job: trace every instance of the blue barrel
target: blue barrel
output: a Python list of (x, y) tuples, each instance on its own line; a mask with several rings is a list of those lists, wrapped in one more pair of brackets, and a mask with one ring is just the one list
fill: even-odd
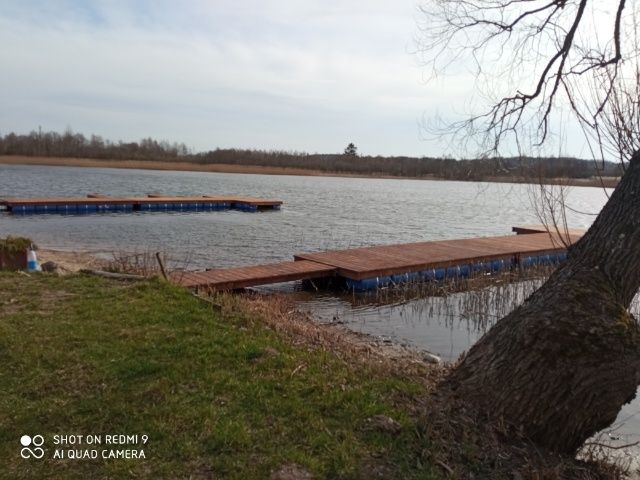
[(499, 259), (497, 260), (493, 260), (491, 263), (491, 271), (495, 271), (494, 272), (502, 270), (505, 268), (505, 263), (503, 259)]
[(446, 277), (446, 269), (444, 268), (438, 268), (436, 269), (435, 270), (435, 280), (437, 281), (441, 281), (445, 279)]
[(77, 206), (77, 213), (82, 214), (86, 214), (93, 213), (97, 211), (97, 206), (94, 204), (81, 204)]
[(420, 276), (423, 282), (424, 281), (434, 281), (435, 279), (435, 270), (433, 269), (428, 269), (430, 270), (425, 270), (420, 272)]
[(483, 273), (487, 272), (491, 270), (490, 263), (486, 262), (477, 262), (471, 265), (471, 272), (474, 273)]
[(55, 208), (54, 206), (46, 205), (36, 205), (35, 208), (35, 213), (42, 214), (46, 214), (48, 213), (55, 212)]
[(445, 274), (445, 278), (450, 279), (454, 279), (459, 277), (460, 275), (460, 270), (459, 266), (454, 266), (446, 268)]
[(402, 274), (391, 275), (391, 280), (393, 283), (398, 285), (401, 284), (407, 283), (409, 280), (408, 274), (406, 273), (402, 273)]
[(466, 264), (464, 265), (460, 265), (459, 268), (459, 273), (461, 277), (466, 278), (470, 276), (471, 272), (471, 265)]
[(419, 282), (421, 279), (419, 272), (410, 272), (407, 274), (408, 280), (409, 282), (414, 283)]
[(66, 214), (74, 214), (78, 212), (78, 206), (74, 204), (69, 204), (71, 205), (65, 204), (67, 205), (58, 205), (55, 210), (59, 213)]
[(358, 280), (346, 279), (346, 283), (347, 289), (355, 291), (363, 291), (374, 290), (378, 288), (378, 278), (370, 278), (368, 279)]
[(11, 211), (12, 213), (23, 214), (33, 213), (33, 208), (29, 206), (23, 205), (20, 205), (12, 207)]

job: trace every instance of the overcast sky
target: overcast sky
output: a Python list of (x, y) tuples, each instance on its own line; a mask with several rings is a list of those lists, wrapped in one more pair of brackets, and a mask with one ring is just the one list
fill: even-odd
[(137, 140), (146, 137), (182, 142), (197, 151), (225, 147), (296, 150), (311, 152), (340, 152), (351, 141), (365, 154), (439, 155), (447, 152), (439, 142), (425, 139), (419, 124), (424, 116), (459, 114), (473, 86), (472, 77), (463, 73), (428, 83), (424, 80), (427, 70), (412, 53), (417, 32), (418, 3), (412, 0), (215, 0), (151, 1), (86, 0), (18, 1), (0, 0), (0, 132), (26, 132), (38, 128), (61, 131), (68, 127), (86, 134), (96, 133), (113, 140)]

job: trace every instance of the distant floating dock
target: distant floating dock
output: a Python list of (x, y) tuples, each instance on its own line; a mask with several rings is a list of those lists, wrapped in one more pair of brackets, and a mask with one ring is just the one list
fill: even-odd
[(173, 196), (151, 195), (144, 197), (113, 197), (94, 193), (83, 197), (25, 198), (12, 198), (0, 199), (0, 206), (4, 206), (7, 211), (14, 214), (85, 214), (98, 213), (146, 211), (181, 211), (200, 212), (231, 209), (254, 212), (280, 209), (283, 201), (274, 199), (265, 199), (241, 196), (216, 196), (212, 195), (194, 196)]
[(343, 284), (348, 290), (363, 291), (399, 284), (460, 278), (514, 268), (527, 268), (539, 265), (557, 264), (567, 259), (566, 244), (575, 243), (585, 232), (573, 229), (562, 235), (547, 233), (543, 226), (512, 227), (517, 235), (425, 242), (369, 247), (312, 253), (302, 253), (294, 255), (294, 261), (265, 265), (192, 272), (174, 272), (171, 280), (185, 287), (221, 291), (298, 280), (333, 279)]

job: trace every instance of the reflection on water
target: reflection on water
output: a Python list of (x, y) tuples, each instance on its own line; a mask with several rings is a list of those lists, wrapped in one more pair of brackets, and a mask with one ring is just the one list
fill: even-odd
[(293, 296), (301, 308), (311, 311), (320, 321), (345, 324), (353, 329), (386, 338), (415, 348), (426, 349), (447, 361), (454, 361), (500, 318), (504, 316), (525, 300), (543, 282), (542, 271), (537, 271), (519, 275), (513, 274), (483, 277), (448, 285), (434, 283), (382, 289), (374, 292), (355, 293), (295, 291)]

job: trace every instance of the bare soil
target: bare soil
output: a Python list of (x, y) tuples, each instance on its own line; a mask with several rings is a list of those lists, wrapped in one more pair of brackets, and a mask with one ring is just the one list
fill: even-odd
[(83, 269), (98, 269), (102, 267), (104, 263), (102, 260), (96, 258), (85, 252), (74, 252), (46, 249), (39, 249), (36, 253), (40, 264), (50, 261), (55, 262), (59, 268), (59, 273), (64, 274), (77, 272)]

